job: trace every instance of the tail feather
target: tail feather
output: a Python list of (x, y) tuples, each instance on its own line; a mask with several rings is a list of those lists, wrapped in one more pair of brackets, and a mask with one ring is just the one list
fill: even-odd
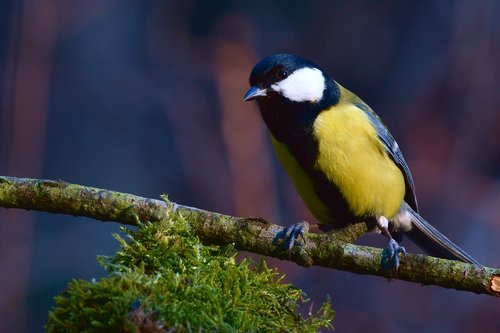
[(407, 236), (423, 250), (427, 253), (434, 256), (446, 259), (458, 260), (480, 266), (479, 262), (478, 262), (463, 250), (426, 221), (415, 211), (411, 207), (407, 206), (408, 213), (410, 213), (413, 227), (412, 230), (407, 233)]

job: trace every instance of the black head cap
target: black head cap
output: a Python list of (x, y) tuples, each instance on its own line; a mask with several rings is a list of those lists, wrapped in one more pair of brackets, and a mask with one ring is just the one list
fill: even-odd
[(319, 68), (317, 65), (301, 57), (290, 54), (282, 53), (271, 55), (265, 58), (255, 65), (251, 73), (249, 80), (251, 86), (258, 86), (267, 87), (276, 82), (281, 80), (291, 73), (300, 68), (308, 67), (315, 68)]

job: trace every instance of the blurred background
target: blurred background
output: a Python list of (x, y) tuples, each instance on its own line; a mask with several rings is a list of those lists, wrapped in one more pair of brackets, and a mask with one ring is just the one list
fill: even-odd
[[(255, 104), (242, 102), (251, 68), (261, 58), (273, 52), (293, 52), (316, 62), (346, 87), (358, 94), (384, 119), (401, 146), (415, 178), (422, 215), (486, 266), (500, 267), (500, 4), (495, 1), (284, 1), (226, 1), (38, 0), (6, 1), (0, 3), (0, 175), (57, 179), (156, 198), (166, 192), (174, 202), (240, 216), (261, 216), (285, 226), (303, 219), (314, 221), (275, 158)], [(120, 225), (81, 218), (0, 208), (0, 332), (42, 332), (53, 299), (72, 278), (93, 279), (105, 275), (95, 256), (112, 254), (118, 245), (111, 235)], [(490, 332), (500, 327), (499, 299), (439, 288), (319, 268), (304, 269), (286, 262), (271, 260), (287, 277), (286, 281), (304, 289), (317, 306), (329, 295), (336, 313), (334, 324), (338, 332)], [(367, 236), (362, 243), (383, 246), (383, 237)], [(411, 251), (419, 250), (405, 243)]]

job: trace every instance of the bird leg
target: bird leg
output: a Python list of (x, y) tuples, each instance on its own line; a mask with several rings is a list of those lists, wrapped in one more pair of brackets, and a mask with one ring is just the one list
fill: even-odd
[(383, 252), (382, 257), (382, 261), (381, 263), (384, 268), (389, 269), (395, 268), (397, 270), (399, 266), (399, 253), (407, 254), (404, 247), (399, 245), (397, 241), (394, 240), (388, 229), (388, 225), (389, 223), (388, 219), (384, 216), (376, 216), (377, 226), (382, 234), (389, 238), (388, 246)]
[(276, 234), (275, 238), (273, 240), (273, 244), (277, 245), (281, 239), (283, 242), (282, 247), (286, 249), (290, 252), (294, 245), (296, 239), (301, 237), (305, 244), (306, 241), (305, 235), (309, 230), (309, 223), (305, 221), (301, 221), (294, 224), (284, 229), (280, 232)]

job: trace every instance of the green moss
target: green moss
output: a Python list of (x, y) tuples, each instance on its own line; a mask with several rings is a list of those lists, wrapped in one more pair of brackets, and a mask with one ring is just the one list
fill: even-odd
[(331, 328), (334, 312), (326, 301), (315, 314), (304, 317), (298, 313), (298, 307), (305, 297), (301, 291), (288, 284), (281, 283), (282, 278), (276, 270), (268, 268), (264, 261), (258, 264), (245, 259), (239, 262), (235, 259), (236, 251), (231, 247), (204, 246), (193, 234), (182, 216), (171, 214), (172, 218), (155, 224), (149, 223), (141, 225), (136, 232), (123, 228), (128, 241), (119, 236), (115, 236), (120, 243), (122, 249), (113, 257), (100, 257), (100, 261), (109, 272), (109, 276), (97, 281), (75, 280), (69, 283), (67, 290), (55, 298), (56, 306), (51, 310), (46, 328), (50, 332), (161, 332), (166, 331), (185, 332), (315, 332), (322, 328)]

